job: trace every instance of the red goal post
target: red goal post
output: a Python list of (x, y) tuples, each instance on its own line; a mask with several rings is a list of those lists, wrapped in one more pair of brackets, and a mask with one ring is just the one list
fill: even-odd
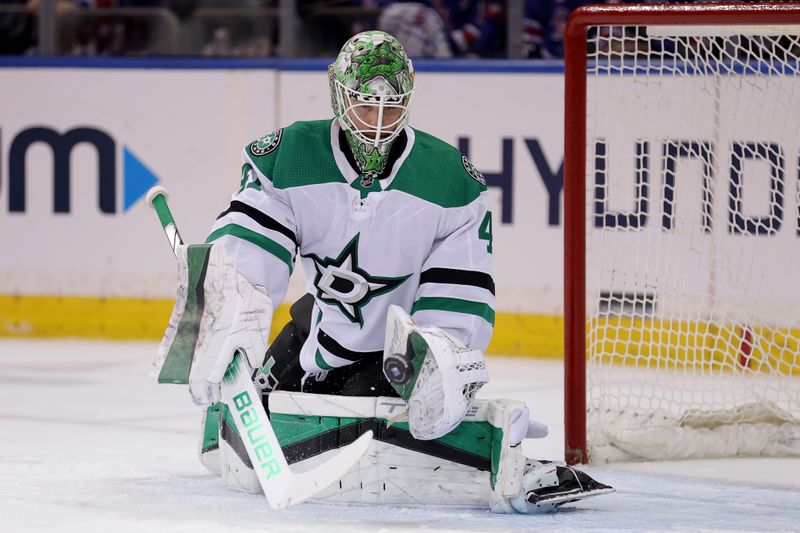
[[(732, 4), (601, 5), (580, 7), (570, 15), (566, 30), (565, 83), (564, 208), (564, 234), (565, 396), (565, 458), (570, 464), (587, 462), (590, 458), (587, 454), (587, 314), (586, 304), (587, 188), (586, 184), (588, 151), (587, 142), (587, 35), (591, 28), (628, 26), (637, 27), (697, 25), (708, 26), (772, 25), (800, 25), (800, 3), (776, 3)], [(798, 158), (796, 153), (788, 159)]]

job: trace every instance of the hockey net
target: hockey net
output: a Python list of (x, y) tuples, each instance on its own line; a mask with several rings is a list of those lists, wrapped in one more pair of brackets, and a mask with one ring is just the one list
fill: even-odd
[(567, 458), (570, 462), (668, 459), (752, 455), (800, 455), (800, 4), (713, 5), (588, 8), (574, 14), (568, 30), (565, 174), (565, 277)]

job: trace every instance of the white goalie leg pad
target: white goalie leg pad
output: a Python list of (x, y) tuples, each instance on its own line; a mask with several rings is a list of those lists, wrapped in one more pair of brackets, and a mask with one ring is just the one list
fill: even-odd
[[(487, 423), (503, 432), (501, 440), (492, 444), (492, 458), (499, 456), (493, 490), (492, 485), (492, 472), (395, 444), (377, 434), (361, 461), (340, 480), (320, 493), (314, 500), (328, 502), (409, 505), (433, 505), (491, 509), (500, 512), (515, 512), (508, 500), (521, 492), (526, 459), (522, 454), (519, 444), (530, 432), (531, 426), (536, 434), (542, 427), (529, 425), (527, 408), (522, 403), (509, 400), (475, 400), (465, 416), (463, 423)], [(269, 394), (270, 412), (309, 417), (331, 417), (386, 421), (395, 419), (407, 409), (406, 404), (401, 399), (384, 397), (370, 398), (279, 392)], [(331, 450), (292, 464), (291, 469), (298, 471), (307, 470), (325, 461), (336, 450)]]
[(209, 409), (203, 411), (201, 418), (201, 426), (200, 443), (198, 452), (201, 463), (210, 472), (220, 476), (227, 487), (234, 490), (255, 493), (261, 492), (260, 484), (241, 438), (237, 433), (232, 421), (227, 418), (227, 409), (224, 405), (218, 404)]
[(220, 440), (219, 449), (220, 453), (219, 457), (220, 461), (221, 477), (226, 487), (234, 490), (256, 494), (261, 492), (261, 487), (255, 471), (249, 461), (245, 462), (243, 459), (228, 442), (224, 440)]
[[(384, 361), (394, 358), (406, 358), (409, 376), (406, 382), (414, 385), (395, 385), (390, 375), (386, 375), (397, 391), (408, 402), (408, 421), (412, 435), (419, 440), (436, 439), (448, 433), (462, 421), (477, 391), (489, 378), (482, 351), (468, 349), (457, 339), (437, 327), (420, 327), (401, 307), (392, 305), (388, 311), (386, 337), (384, 351)], [(417, 335), (424, 342), (409, 342), (409, 336)], [(408, 353), (411, 348), (415, 353)]]
[[(522, 479), (525, 473), (526, 457), (521, 448), (521, 442), (532, 431), (527, 407), (521, 402), (506, 400), (495, 400), (490, 402), (488, 418), (492, 425), (503, 430), (501, 443), (499, 449), (500, 456), (499, 463), (489, 504), (490, 509), (494, 512), (503, 513), (511, 513), (515, 512), (510, 500), (522, 492)], [(540, 432), (540, 425), (534, 426), (533, 432)]]
[[(491, 490), (489, 473), (474, 468), (375, 440), (356, 468), (349, 471), (338, 483), (330, 486), (315, 497), (314, 501), (333, 503), (358, 503), (392, 505), (429, 506), (427, 505), (486, 509)], [(319, 458), (324, 459), (328, 456), (324, 454)]]
[(211, 473), (217, 475), (221, 475), (221, 464), (220, 449), (218, 448), (213, 450), (204, 452), (199, 452), (198, 454), (201, 464)]
[[(351, 503), (409, 505), (432, 505), (486, 509), (490, 496), (490, 472), (380, 440), (377, 433), (363, 458), (337, 482), (322, 491), (311, 501), (331, 503)], [(277, 391), (269, 395), (270, 412), (311, 417), (331, 417), (386, 421), (407, 413), (407, 405), (402, 399), (386, 397), (349, 397)], [(293, 470), (304, 471), (324, 462), (336, 450), (330, 450), (290, 465)], [(482, 402), (469, 411), (468, 421), (486, 422), (487, 402)]]

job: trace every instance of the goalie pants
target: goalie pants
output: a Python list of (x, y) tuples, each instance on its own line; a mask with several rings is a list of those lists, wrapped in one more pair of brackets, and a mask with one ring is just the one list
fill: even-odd
[(348, 396), (383, 396), (398, 397), (396, 393), (384, 376), (382, 369), (383, 358), (363, 359), (345, 367), (333, 369), (322, 374), (305, 376), (305, 372), (300, 365), (300, 351), (310, 333), (314, 298), (311, 294), (306, 294), (294, 303), (290, 309), (291, 319), (281, 331), (268, 349), (265, 360), (269, 362), (272, 358), (272, 366), (268, 377), (270, 389), (294, 392), (302, 392)]

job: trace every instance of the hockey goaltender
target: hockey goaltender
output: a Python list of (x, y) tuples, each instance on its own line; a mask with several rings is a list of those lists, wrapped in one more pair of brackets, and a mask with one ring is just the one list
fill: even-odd
[[(489, 379), (483, 356), (493, 331), (492, 222), (485, 179), (457, 149), (408, 125), (408, 112), (414, 89), (414, 67), (399, 42), (386, 32), (368, 31), (349, 38), (327, 73), (334, 119), (298, 122), (257, 139), (243, 148), (240, 186), (214, 224), (206, 244), (185, 246), (175, 239), (179, 276), (176, 304), (153, 368), (159, 382), (188, 382), (192, 400), (204, 410), (199, 458), (231, 488), (264, 493), (275, 508), (305, 500), (404, 505), (449, 505), (486, 508), (502, 513), (541, 513), (613, 489), (564, 464), (527, 458), (522, 451), (521, 440), (546, 436), (547, 426), (530, 420), (527, 407), (518, 401), (474, 399), (476, 393)], [(305, 273), (308, 293), (292, 305), (290, 321), (268, 346), (273, 306), (282, 301), (298, 254)]]

